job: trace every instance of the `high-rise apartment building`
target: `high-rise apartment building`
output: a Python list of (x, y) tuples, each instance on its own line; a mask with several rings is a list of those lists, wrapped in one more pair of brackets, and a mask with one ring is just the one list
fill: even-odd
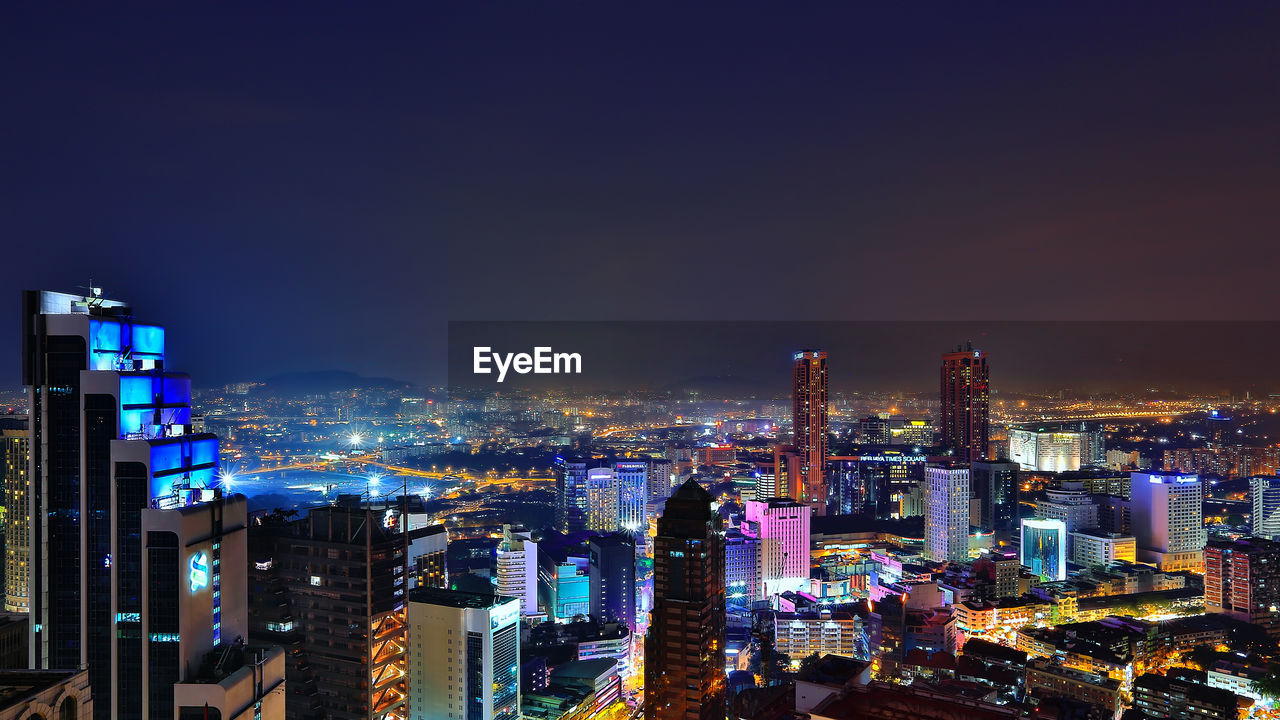
[(496, 551), (497, 596), (517, 598), (520, 602), (521, 614), (525, 616), (538, 614), (538, 547), (529, 532), (516, 530), (510, 525), (503, 525), (503, 538)]
[(765, 597), (786, 592), (808, 591), (810, 571), (810, 530), (811, 506), (783, 498), (746, 501), (743, 532), (759, 539), (760, 577), (761, 593)]
[(718, 720), (725, 715), (727, 687), (725, 665), (726, 621), (725, 556), (720, 517), (711, 509), (713, 497), (692, 479), (680, 486), (666, 503), (665, 511), (659, 519), (654, 544), (654, 603), (645, 648), (644, 716), (649, 720)]
[(518, 720), (521, 716), (520, 659), (520, 605), (516, 599), (440, 589), (418, 589), (409, 594), (407, 671), (410, 697), (408, 717), (414, 720)]
[(1066, 545), (1067, 533), (1065, 524), (1062, 520), (1052, 519), (1024, 518), (1021, 522), (1020, 562), (1045, 581), (1061, 581), (1066, 579)]
[(970, 467), (970, 476), (973, 495), (980, 503), (980, 529), (984, 532), (995, 533), (1003, 539), (1008, 539), (1015, 533), (1019, 514), (1019, 469), (1016, 463), (1006, 460), (974, 460)]
[(1251, 536), (1275, 540), (1280, 539), (1280, 477), (1257, 477), (1249, 479), (1252, 505), (1251, 522)]
[(1280, 567), (1280, 542), (1258, 538), (1244, 538), (1233, 541), (1211, 541), (1205, 549), (1205, 604), (1208, 612), (1226, 614), (1246, 622), (1263, 627), (1272, 638), (1280, 638)]
[(1162, 570), (1204, 572), (1204, 550), (1207, 540), (1207, 533), (1203, 523), (1203, 488), (1198, 476), (1167, 472), (1139, 472), (1131, 474), (1131, 511), (1132, 533), (1137, 542), (1138, 561), (1156, 564)]
[(970, 517), (970, 471), (967, 467), (951, 466), (932, 466), (925, 469), (926, 508), (925, 519), (925, 557), (940, 562), (963, 562), (968, 556)]
[(651, 506), (664, 501), (673, 489), (672, 483), (675, 477), (675, 468), (673, 460), (664, 458), (650, 458), (645, 461), (647, 468), (648, 501)]
[(827, 355), (825, 351), (805, 350), (794, 354), (793, 383), (793, 426), (794, 442), (799, 458), (799, 471), (801, 478), (801, 497), (793, 499), (813, 505), (820, 512), (825, 512), (826, 496), (824, 473), (828, 447), (828, 388)]
[(943, 445), (953, 450), (958, 461), (968, 463), (986, 456), (989, 437), (989, 373), (985, 352), (973, 349), (971, 345), (943, 355), (941, 369), (941, 429)]
[(30, 530), (28, 500), (29, 433), (26, 416), (0, 416), (0, 478), (4, 517), (4, 611), (14, 613), (28, 613), (29, 537)]
[[(405, 532), (402, 520), (387, 524), (387, 510), (366, 504), (351, 504), (314, 508), (275, 537), (269, 563), (286, 589), (293, 632), (298, 634), (301, 663), (288, 665), (288, 683), (314, 681), (308, 693), (290, 692), (288, 712), (290, 718), (326, 717), (347, 720), (402, 720), (407, 717), (407, 683), (405, 679), (405, 623), (408, 559), (414, 537), (430, 531), (426, 528)], [(279, 597), (254, 598), (252, 602), (278, 604)]]
[(595, 537), (589, 543), (589, 576), (590, 614), (593, 620), (603, 622), (614, 620), (623, 623), (633, 632), (636, 627), (636, 546), (633, 538), (627, 534), (616, 534), (603, 537)]

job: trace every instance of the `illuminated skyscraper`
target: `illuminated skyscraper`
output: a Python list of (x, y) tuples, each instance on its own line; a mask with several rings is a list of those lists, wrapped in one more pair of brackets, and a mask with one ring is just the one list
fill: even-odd
[(29, 446), (27, 420), (25, 416), (0, 416), (0, 482), (4, 482), (0, 490), (3, 494), (4, 534), (5, 591), (4, 608), (6, 612), (28, 613), (29, 522), (28, 487)]
[(1060, 581), (1066, 579), (1066, 540), (1067, 532), (1065, 524), (1062, 520), (1023, 518), (1021, 525), (1020, 562), (1043, 580), (1048, 581)]
[[(31, 405), (31, 442), (28, 505), (31, 522), (30, 608), (32, 666), (49, 669), (87, 667), (93, 692), (95, 718), (122, 720), (173, 716), (201, 707), (230, 718), (255, 709), (280, 718), (283, 712), (283, 654), (279, 649), (255, 651), (237, 644), (247, 633), (244, 498), (223, 496), (217, 485), (218, 438), (191, 432), (190, 379), (164, 370), (164, 328), (135, 323), (126, 305), (101, 298), (96, 291), (88, 297), (49, 292), (26, 292), (23, 296), (23, 374)], [(206, 658), (220, 656), (217, 670), (227, 672), (222, 695), (210, 692), (204, 671)]]
[(586, 483), (587, 507), (586, 529), (608, 533), (626, 529), (633, 532), (647, 525), (646, 507), (648, 498), (647, 483), (648, 464), (642, 461), (617, 461), (604, 466), (587, 469)]
[(971, 345), (942, 355), (941, 371), (941, 429), (943, 445), (953, 449), (957, 460), (966, 463), (986, 457), (989, 436), (989, 381), (987, 360), (984, 351), (974, 350)]
[(713, 497), (692, 479), (680, 486), (668, 500), (658, 523), (654, 546), (654, 606), (645, 646), (644, 715), (649, 720), (720, 720), (724, 719), (727, 687), (725, 669), (726, 620), (725, 551), (720, 518), (711, 508)]
[(827, 500), (824, 475), (828, 444), (828, 388), (827, 355), (825, 351), (805, 350), (794, 354), (793, 389), (793, 424), (794, 442), (799, 457), (801, 481), (801, 496), (793, 499), (813, 505), (818, 512), (824, 513)]
[(1203, 523), (1203, 488), (1198, 476), (1169, 472), (1131, 473), (1131, 504), (1132, 532), (1137, 542), (1138, 561), (1157, 565), (1162, 570), (1204, 572), (1204, 550), (1207, 540), (1207, 532)]
[(968, 556), (970, 508), (970, 469), (963, 467), (926, 467), (925, 557), (940, 562), (963, 562)]

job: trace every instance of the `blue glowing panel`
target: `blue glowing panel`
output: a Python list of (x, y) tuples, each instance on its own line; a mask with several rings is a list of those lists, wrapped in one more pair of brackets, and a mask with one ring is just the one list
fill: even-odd
[(94, 319), (90, 319), (89, 324), (89, 345), (90, 357), (89, 367), (93, 370), (109, 370), (116, 369), (121, 346), (121, 327), (119, 323)]
[(134, 436), (143, 432), (144, 426), (150, 427), (153, 416), (153, 411), (148, 409), (144, 410), (125, 410), (121, 411), (121, 427), (120, 432), (122, 437)]
[(149, 375), (142, 376), (121, 376), (120, 381), (120, 401), (122, 408), (135, 407), (153, 407), (155, 379)]
[(163, 444), (153, 445), (151, 453), (151, 471), (153, 475), (157, 475), (180, 469), (184, 466), (184, 456), (182, 442), (167, 442)]
[(152, 358), (164, 358), (164, 328), (159, 326), (143, 325), (132, 325), (132, 351), (134, 355)]
[(182, 404), (189, 405), (191, 400), (191, 385), (189, 377), (177, 375), (164, 375), (163, 380), (163, 401), (165, 405)]
[(157, 360), (164, 358), (164, 328), (157, 326), (124, 324), (115, 321), (91, 319), (89, 323), (89, 334), (90, 370), (109, 370), (132, 369), (132, 359)]
[(191, 442), (191, 467), (209, 464), (216, 464), (218, 460), (218, 442), (216, 438), (204, 438)]

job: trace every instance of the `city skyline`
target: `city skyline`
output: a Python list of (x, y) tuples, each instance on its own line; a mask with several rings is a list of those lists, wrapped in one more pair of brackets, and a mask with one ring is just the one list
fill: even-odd
[(0, 720), (1171, 720), (1280, 720), (1280, 303), (1274, 302), (1280, 178), (1280, 3), (787, 5), (747, 4), (247, 4), (209, 6), (9, 6), (0, 33), (9, 69), (0, 169), (0, 563)]

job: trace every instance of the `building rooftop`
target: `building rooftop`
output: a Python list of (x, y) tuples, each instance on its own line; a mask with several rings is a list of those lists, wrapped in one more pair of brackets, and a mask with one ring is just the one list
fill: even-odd
[(77, 670), (44, 670), (18, 669), (16, 670), (0, 670), (0, 710), (11, 708), (37, 694), (68, 680), (85, 671)]
[(519, 602), (514, 598), (510, 598), (487, 594), (432, 588), (417, 588), (409, 592), (408, 601), (456, 608), (479, 609), (487, 609), (496, 607), (507, 602)]

